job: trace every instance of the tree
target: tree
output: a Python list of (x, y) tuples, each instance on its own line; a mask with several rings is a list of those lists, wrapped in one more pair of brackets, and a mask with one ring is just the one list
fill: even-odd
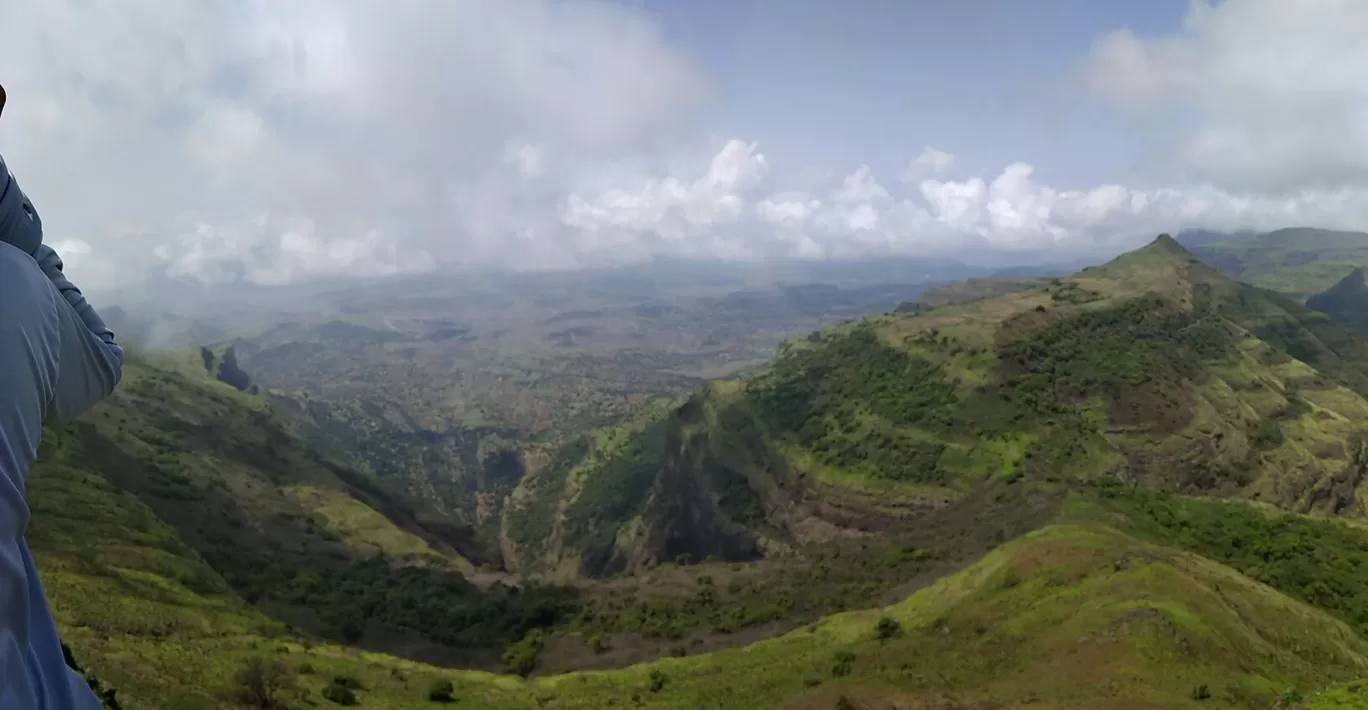
[(283, 695), (292, 688), (293, 676), (283, 662), (277, 659), (268, 659), (262, 656), (255, 656), (248, 659), (235, 675), (234, 680), (239, 700), (248, 706), (265, 710), (284, 708)]

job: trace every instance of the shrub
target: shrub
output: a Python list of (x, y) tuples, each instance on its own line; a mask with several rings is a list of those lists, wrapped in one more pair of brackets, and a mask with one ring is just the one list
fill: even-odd
[(901, 624), (896, 620), (889, 617), (881, 617), (877, 623), (875, 631), (877, 639), (886, 640), (900, 636), (902, 632)]
[(235, 689), (239, 700), (248, 706), (265, 710), (283, 707), (283, 696), (291, 687), (292, 677), (284, 663), (277, 659), (270, 659), (260, 656), (255, 656), (248, 659), (234, 676)]
[(835, 677), (843, 677), (849, 674), (851, 670), (856, 657), (854, 653), (848, 650), (840, 650), (835, 653), (832, 674)]
[(521, 640), (507, 646), (504, 653), (503, 660), (509, 672), (525, 677), (529, 675), (536, 669), (538, 656), (544, 644), (543, 635), (541, 629), (535, 629)]
[(358, 704), (358, 699), (356, 694), (353, 689), (334, 681), (327, 686), (323, 691), (323, 696), (328, 700), (339, 705), (348, 706), (353, 706)]
[(353, 690), (364, 690), (365, 688), (361, 680), (350, 674), (341, 674), (334, 677), (332, 683)]
[(666, 678), (662, 671), (658, 669), (652, 669), (649, 674), (649, 688), (652, 693), (662, 691), (666, 683)]
[(455, 701), (453, 683), (449, 680), (438, 680), (433, 682), (429, 690), (428, 697), (430, 701), (446, 703)]

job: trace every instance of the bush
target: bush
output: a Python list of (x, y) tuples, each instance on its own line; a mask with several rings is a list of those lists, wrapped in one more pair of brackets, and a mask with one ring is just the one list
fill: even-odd
[(852, 669), (853, 663), (856, 657), (854, 653), (848, 650), (840, 650), (835, 653), (832, 671), (833, 677), (843, 677), (849, 674)]
[(348, 706), (353, 706), (358, 704), (358, 699), (356, 694), (353, 689), (334, 681), (323, 690), (323, 696), (328, 700), (339, 705)]
[(1194, 687), (1190, 696), (1195, 700), (1206, 700), (1211, 698), (1211, 693), (1207, 684), (1201, 684)]
[(334, 677), (332, 683), (352, 690), (364, 690), (365, 687), (361, 680), (350, 674), (342, 674)]
[(588, 647), (596, 654), (601, 654), (612, 648), (606, 638), (601, 634), (595, 634), (588, 639)]
[(525, 677), (529, 675), (536, 669), (538, 656), (544, 644), (543, 635), (541, 629), (535, 629), (521, 640), (507, 646), (504, 653), (503, 660), (509, 672)]
[(662, 691), (666, 683), (666, 678), (662, 671), (656, 669), (652, 669), (649, 674), (649, 688), (652, 693)]
[(292, 677), (286, 665), (281, 660), (255, 656), (246, 661), (243, 667), (234, 674), (235, 689), (239, 700), (250, 707), (268, 710), (283, 707), (283, 696), (292, 686)]
[(447, 703), (455, 701), (453, 683), (449, 680), (437, 680), (430, 686), (428, 697), (430, 701)]
[(880, 640), (886, 640), (894, 638), (901, 635), (902, 630), (900, 623), (896, 620), (889, 617), (881, 617), (877, 623), (875, 631), (876, 637)]

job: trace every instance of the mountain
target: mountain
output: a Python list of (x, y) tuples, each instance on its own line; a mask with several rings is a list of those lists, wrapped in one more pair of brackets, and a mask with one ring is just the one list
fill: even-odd
[[(477, 530), (488, 546), (500, 546), (506, 498), (530, 472), (547, 464), (566, 443), (658, 403), (686, 397), (712, 378), (753, 371), (765, 365), (782, 339), (830, 323), (890, 309), (921, 294), (926, 285), (914, 280), (841, 286), (829, 283), (772, 283), (739, 289), (711, 285), (682, 268), (670, 270), (684, 285), (638, 283), (623, 272), (595, 283), (573, 274), (522, 277), (519, 289), (477, 282), (444, 285), (419, 282), (404, 289), (372, 285), (338, 297), (331, 312), (286, 317), (259, 330), (214, 342), (210, 354), (232, 352), (237, 367), (272, 400), (276, 412), (314, 447), (431, 504)], [(835, 264), (822, 272), (839, 275), (844, 267)], [(507, 561), (515, 570), (520, 557), (508, 554)]]
[(1196, 255), (1227, 274), (1254, 285), (1286, 293), (1299, 299), (1325, 290), (1357, 267), (1368, 266), (1368, 233), (1301, 228), (1289, 228), (1233, 240), (1206, 242), (1192, 248)]
[(1147, 247), (1043, 285), (918, 312), (875, 315), (824, 329), (786, 344), (771, 368), (744, 382), (717, 382), (671, 413), (608, 432), (518, 485), (506, 520), (503, 550), (526, 566), (534, 554), (549, 568), (597, 576), (627, 570), (684, 553), (739, 561), (789, 550), (836, 536), (886, 530), (954, 504), (997, 480), (1083, 481), (1112, 478), (1164, 490), (1256, 500), (1294, 511), (1363, 518), (1368, 451), (1362, 423), (1368, 415), (1368, 343), (1328, 318), (1281, 295), (1233, 280), (1206, 265), (1165, 234)]
[(1307, 299), (1306, 303), (1307, 307), (1324, 313), (1362, 336), (1368, 337), (1368, 277), (1364, 267), (1358, 267), (1328, 289)]
[[(712, 381), (691, 394), (640, 398), (615, 421), (557, 431), (521, 456), (495, 523), (495, 543), (433, 502), (353, 464), (351, 430), (327, 430), (299, 412), (312, 397), (262, 388), (238, 346), (132, 356), (121, 389), (74, 424), (48, 430), (28, 490), (34, 515), (29, 537), (72, 658), (130, 708), (241, 705), (253, 678), (267, 682), (288, 707), (332, 703), (401, 708), (444, 702), (498, 708), (1135, 707), (1280, 707), (1344, 696), (1368, 671), (1368, 556), (1361, 488), (1368, 455), (1360, 424), (1368, 414), (1368, 344), (1328, 317), (1279, 294), (1232, 280), (1163, 235), (1146, 247), (1066, 278), (910, 313), (876, 313), (785, 342), (773, 363), (750, 378)], [(327, 326), (364, 353), (387, 331), (345, 324)], [(473, 448), (498, 471), (497, 446), (483, 439)], [(403, 349), (391, 348), (391, 359), (365, 361), (403, 369)], [(345, 363), (346, 350), (313, 349)]]

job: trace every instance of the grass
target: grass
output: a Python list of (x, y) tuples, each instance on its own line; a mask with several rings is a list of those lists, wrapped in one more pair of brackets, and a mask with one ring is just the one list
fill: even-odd
[[(84, 666), (117, 688), (126, 708), (205, 707), (225, 703), (235, 670), (256, 654), (281, 659), (293, 672), (299, 698), (317, 698), (336, 676), (359, 680), (361, 707), (430, 707), (426, 694), (435, 681), (451, 680), (457, 703), (490, 708), (595, 708), (639, 705), (656, 708), (833, 708), (839, 695), (859, 703), (906, 704), (953, 696), (961, 702), (1033, 703), (1055, 708), (1185, 706), (1197, 686), (1210, 688), (1210, 706), (1263, 708), (1288, 687), (1307, 692), (1368, 672), (1368, 646), (1344, 623), (1206, 559), (1147, 543), (1097, 524), (1053, 525), (1004, 545), (964, 571), (944, 578), (890, 607), (837, 614), (778, 638), (711, 654), (662, 660), (621, 670), (574, 673), (527, 680), (466, 671), (451, 671), (333, 646), (303, 644), (237, 601), (208, 599), (163, 576), (160, 583), (180, 594), (134, 607), (130, 617), (110, 615), (98, 629), (83, 622), (77, 608), (90, 590), (86, 580), (109, 572), (80, 571), (58, 563), (63, 558), (39, 531), (33, 541), (65, 637)], [(191, 612), (208, 626), (181, 624), (150, 634), (143, 619), (176, 618)], [(102, 598), (145, 595), (114, 581)], [(118, 571), (120, 580), (138, 576)]]
[[(71, 488), (57, 494), (83, 497), (61, 505), (87, 505), (92, 519), (114, 514), (117, 501), (134, 501), (150, 510), (158, 524), (174, 531), (171, 565), (190, 551), (205, 567), (151, 571), (182, 580), (196, 590), (214, 589), (261, 604), (276, 617), (326, 638), (349, 641), (374, 637), (375, 643), (408, 646), (413, 637), (461, 649), (485, 649), (493, 654), (534, 627), (551, 625), (575, 607), (574, 590), (539, 587), (482, 589), (465, 579), (481, 552), (471, 531), (361, 473), (341, 466), (303, 445), (273, 416), (266, 402), (208, 378), (132, 357), (121, 389), (71, 426), (44, 432), (45, 449), (33, 475), (67, 481), (89, 479), (119, 498), (103, 499), (103, 488)], [(80, 531), (43, 531), (39, 523), (39, 536), (67, 553), (103, 542)]]

